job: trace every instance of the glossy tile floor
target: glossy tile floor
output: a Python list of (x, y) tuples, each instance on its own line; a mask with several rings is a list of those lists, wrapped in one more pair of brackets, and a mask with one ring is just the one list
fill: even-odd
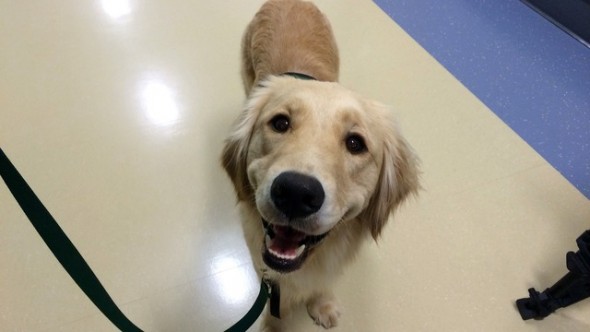
[[(133, 322), (146, 331), (222, 331), (240, 318), (254, 301), (259, 285), (241, 235), (232, 188), (218, 164), (222, 142), (244, 99), (239, 77), (239, 42), (244, 28), (262, 1), (104, 1), (75, 1), (3, 2), (0, 6), (0, 145), (84, 256), (115, 301)], [(566, 273), (564, 253), (576, 249), (575, 238), (590, 227), (590, 202), (453, 77), (370, 0), (316, 1), (331, 21), (342, 53), (342, 84), (393, 106), (408, 138), (422, 158), (424, 191), (397, 214), (378, 244), (369, 244), (335, 286), (344, 310), (338, 331), (590, 331), (590, 300), (560, 311), (543, 321), (521, 321), (513, 300), (526, 296), (528, 287), (547, 288)], [(67, 275), (37, 235), (4, 185), (0, 183), (0, 326), (2, 331), (113, 331), (117, 330), (93, 305)], [(302, 309), (290, 319), (294, 331), (318, 331)]]

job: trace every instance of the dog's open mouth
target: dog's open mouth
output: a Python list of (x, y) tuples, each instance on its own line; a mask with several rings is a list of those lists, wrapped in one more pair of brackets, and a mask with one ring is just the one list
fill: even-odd
[(288, 226), (283, 226), (271, 224), (263, 219), (262, 221), (266, 232), (264, 242), (263, 259), (267, 266), (278, 272), (285, 273), (294, 271), (300, 268), (312, 249), (329, 233), (327, 232), (320, 235), (308, 235), (300, 231), (294, 229)]

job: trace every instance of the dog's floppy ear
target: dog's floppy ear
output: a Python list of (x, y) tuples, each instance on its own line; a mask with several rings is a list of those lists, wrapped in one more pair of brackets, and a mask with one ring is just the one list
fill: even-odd
[(221, 159), (222, 165), (231, 179), (239, 201), (254, 200), (254, 193), (247, 176), (247, 159), (248, 149), (256, 122), (261, 110), (268, 100), (269, 94), (266, 87), (262, 86), (253, 93), (247, 102), (246, 106), (233, 126), (230, 136), (225, 141)]
[[(388, 114), (385, 118), (386, 129), (383, 136), (384, 140), (383, 159), (376, 188), (366, 208), (361, 214), (361, 218), (369, 225), (372, 236), (376, 241), (379, 236), (390, 215), (396, 207), (406, 199), (411, 194), (416, 194), (420, 187), (419, 180), (418, 160), (411, 147), (401, 135), (393, 119)], [(380, 105), (372, 106), (382, 108), (382, 111), (389, 112), (384, 106)]]

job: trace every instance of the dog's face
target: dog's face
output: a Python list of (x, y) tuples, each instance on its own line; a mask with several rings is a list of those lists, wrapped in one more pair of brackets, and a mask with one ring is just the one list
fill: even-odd
[(266, 230), (265, 241), (262, 245), (264, 262), (271, 268), (280, 272), (289, 272), (299, 268), (316, 246), (321, 246), (321, 240), (337, 225), (348, 222), (355, 218), (366, 225), (374, 237), (378, 236), (392, 209), (409, 193), (417, 190), (417, 178), (413, 155), (406, 143), (399, 135), (390, 114), (384, 107), (361, 98), (335, 83), (298, 80), (290, 77), (274, 77), (255, 90), (232, 135), (228, 140), (223, 153), (223, 163), (235, 186), (239, 199), (255, 206), (261, 216), (260, 227)]

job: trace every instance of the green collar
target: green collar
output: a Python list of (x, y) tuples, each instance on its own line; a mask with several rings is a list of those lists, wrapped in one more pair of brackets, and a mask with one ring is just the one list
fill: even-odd
[(317, 79), (311, 76), (305, 74), (294, 72), (287, 72), (285, 73), (284, 73), (280, 76), (290, 76), (298, 79), (305, 80), (317, 80)]

